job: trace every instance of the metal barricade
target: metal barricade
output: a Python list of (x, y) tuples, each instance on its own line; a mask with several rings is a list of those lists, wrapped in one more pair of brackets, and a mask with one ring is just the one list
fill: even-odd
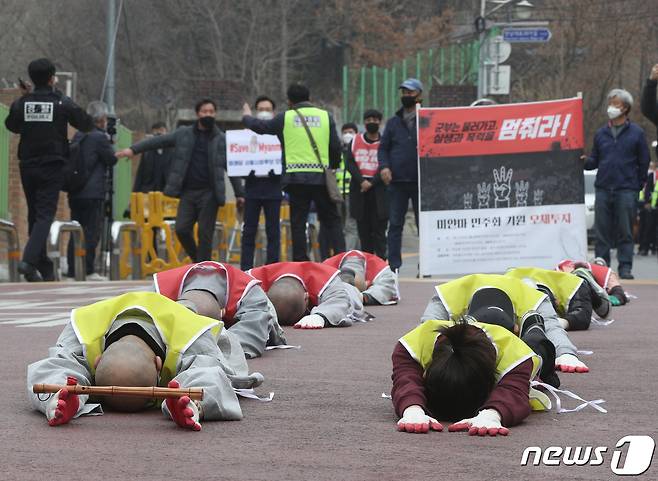
[(48, 243), (48, 255), (53, 263), (55, 281), (61, 280), (60, 270), (61, 246), (62, 233), (68, 232), (73, 240), (74, 246), (75, 277), (76, 281), (86, 281), (86, 273), (85, 258), (86, 254), (84, 233), (81, 225), (76, 221), (54, 221), (49, 232)]
[[(111, 244), (110, 267), (110, 280), (116, 280), (125, 279), (130, 274), (133, 280), (141, 279), (141, 242), (139, 229), (136, 223), (132, 221), (113, 221), (111, 228)], [(123, 262), (123, 257), (130, 252), (131, 262), (129, 265)], [(128, 238), (128, 245), (124, 242), (122, 247), (122, 240)]]
[(280, 215), (281, 250), (280, 255), (281, 261), (293, 261), (292, 252), (292, 236), (290, 218), (290, 208), (288, 203), (286, 202), (281, 204)]
[(14, 224), (8, 220), (0, 219), (0, 232), (5, 236), (7, 244), (7, 254), (8, 262), (9, 282), (18, 282), (20, 279), (18, 271), (18, 264), (21, 254), (19, 246), (18, 233)]

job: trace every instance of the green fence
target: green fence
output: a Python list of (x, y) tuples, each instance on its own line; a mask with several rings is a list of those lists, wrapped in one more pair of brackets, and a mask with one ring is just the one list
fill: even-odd
[[(114, 170), (114, 188), (113, 207), (114, 219), (117, 220), (123, 219), (123, 214), (126, 209), (129, 208), (130, 196), (132, 189), (132, 164), (130, 158), (121, 158), (117, 163)], [(124, 126), (118, 125), (117, 134), (116, 149), (122, 149), (132, 146), (132, 132)]]
[(362, 122), (364, 110), (375, 108), (383, 112), (385, 118), (391, 117), (399, 107), (399, 84), (408, 77), (415, 77), (422, 81), (426, 92), (435, 84), (445, 85), (476, 84), (478, 72), (479, 40), (468, 41), (417, 53), (415, 57), (407, 58), (388, 67), (371, 66), (367, 67), (343, 67), (343, 108), (342, 112), (343, 122), (353, 121), (358, 123)]
[(8, 219), (8, 202), (9, 180), (9, 148), (10, 132), (4, 127), (5, 120), (9, 112), (9, 108), (2, 104), (0, 104), (0, 218)]

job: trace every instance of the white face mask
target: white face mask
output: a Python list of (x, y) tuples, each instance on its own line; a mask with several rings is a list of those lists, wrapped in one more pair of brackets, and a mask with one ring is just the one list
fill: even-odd
[(342, 136), (342, 140), (345, 145), (349, 144), (354, 138), (355, 136), (355, 134), (351, 133), (347, 132), (349, 133), (344, 133)]
[(263, 120), (271, 120), (273, 117), (274, 116), (272, 112), (266, 111), (258, 111), (256, 115), (257, 118)]
[(622, 115), (622, 111), (618, 107), (612, 106), (608, 106), (607, 111), (608, 118), (612, 120), (617, 118)]

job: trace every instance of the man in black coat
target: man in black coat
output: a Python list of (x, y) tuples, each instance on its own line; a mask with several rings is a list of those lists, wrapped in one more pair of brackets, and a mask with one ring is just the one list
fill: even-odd
[(364, 114), (365, 133), (357, 134), (346, 151), (345, 164), (351, 175), (350, 196), (350, 213), (356, 220), (362, 251), (375, 254), (381, 258), (386, 260), (386, 230), (388, 222), (388, 201), (386, 187), (381, 178), (377, 154), (381, 137), (379, 131), (380, 125), (383, 117), (381, 112), (374, 110), (368, 110)]
[[(143, 152), (165, 148), (174, 148), (170, 171), (164, 191), (165, 196), (180, 198), (176, 221), (176, 234), (187, 253), (194, 262), (211, 259), (213, 233), (218, 210), (225, 202), (226, 141), (224, 132), (219, 129), (215, 123), (216, 105), (214, 101), (206, 98), (198, 101), (195, 107), (198, 120), (191, 126), (182, 127), (171, 133), (146, 139), (116, 153), (117, 157), (130, 157)], [(241, 178), (230, 177), (236, 199), (236, 204), (240, 207), (245, 203)], [(193, 231), (194, 225), (197, 221), (199, 243), (195, 242)]]
[[(96, 249), (99, 241), (103, 220), (103, 204), (106, 192), (106, 171), (117, 163), (111, 142), (106, 132), (108, 119), (108, 106), (102, 101), (92, 101), (87, 108), (87, 113), (92, 117), (95, 127), (91, 132), (85, 134), (78, 132), (74, 137), (73, 142), (79, 142), (80, 152), (86, 168), (87, 180), (81, 190), (74, 192), (69, 192), (68, 197), (71, 214), (71, 219), (79, 222), (83, 228), (85, 240), (85, 254), (86, 280), (106, 280), (95, 272), (95, 265)], [(67, 249), (68, 269), (67, 277), (75, 278), (74, 246), (71, 238)]]
[(88, 132), (93, 126), (93, 121), (89, 115), (69, 98), (53, 88), (56, 82), (55, 75), (55, 67), (50, 60), (43, 58), (31, 62), (28, 67), (29, 76), (34, 85), (34, 92), (27, 83), (21, 86), (23, 95), (11, 105), (10, 111), (5, 121), (6, 128), (12, 132), (20, 134), (18, 153), (22, 185), (27, 201), (29, 238), (25, 246), (22, 260), (17, 268), (29, 282), (54, 279), (53, 263), (47, 256), (46, 241), (56, 213), (59, 195), (65, 181), (65, 167), (69, 153), (68, 128), (69, 124), (79, 130)]

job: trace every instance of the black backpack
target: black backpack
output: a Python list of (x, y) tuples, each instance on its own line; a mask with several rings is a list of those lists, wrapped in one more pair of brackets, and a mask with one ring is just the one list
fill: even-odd
[(69, 145), (69, 154), (65, 172), (65, 182), (63, 190), (71, 195), (81, 191), (85, 186), (89, 178), (89, 174), (84, 157), (82, 153), (82, 144), (87, 137), (87, 134), (83, 134), (76, 140), (72, 141)]

